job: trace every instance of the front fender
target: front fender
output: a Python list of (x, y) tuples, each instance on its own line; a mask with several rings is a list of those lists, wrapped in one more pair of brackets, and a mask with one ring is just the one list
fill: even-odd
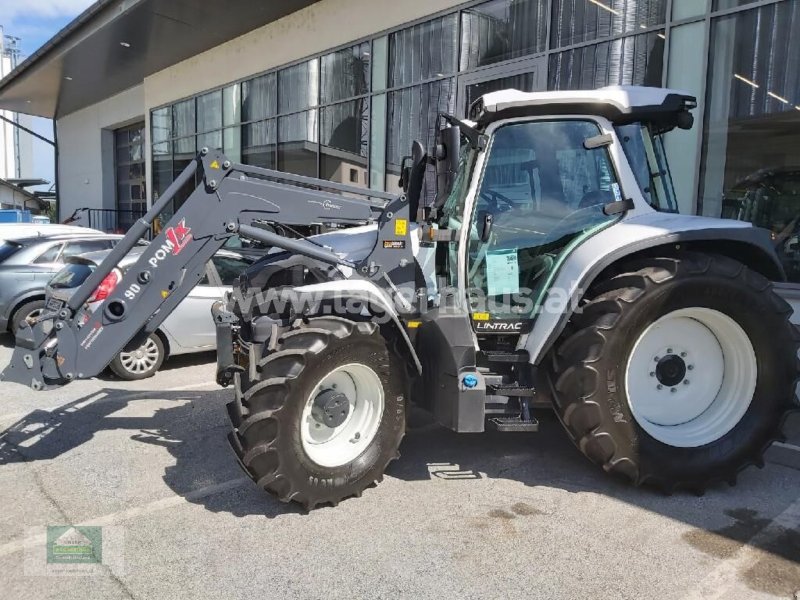
[(520, 338), (518, 348), (527, 350), (532, 363), (540, 364), (570, 319), (578, 302), (602, 272), (611, 265), (631, 255), (662, 246), (672, 246), (673, 253), (676, 245), (700, 245), (703, 251), (731, 255), (722, 248), (731, 244), (747, 248), (769, 267), (765, 275), (783, 278), (783, 269), (776, 255), (767, 231), (739, 221), (674, 214), (650, 213), (621, 221), (601, 231), (578, 246), (564, 261), (550, 287), (530, 333)]
[(326, 300), (341, 300), (351, 302), (358, 302), (379, 307), (394, 325), (399, 333), (420, 375), (422, 371), (422, 366), (413, 344), (400, 317), (394, 304), (378, 286), (370, 281), (358, 279), (342, 279), (298, 287), (294, 290), (297, 293), (323, 296)]

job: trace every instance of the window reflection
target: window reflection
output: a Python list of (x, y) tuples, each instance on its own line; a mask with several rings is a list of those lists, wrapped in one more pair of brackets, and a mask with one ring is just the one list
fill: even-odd
[(272, 120), (257, 122), (242, 126), (241, 130), (242, 160), (244, 164), (273, 169), (276, 167), (276, 138), (277, 134), (276, 121)]
[(370, 75), (370, 62), (371, 56), (369, 43), (365, 43), (326, 55), (321, 58), (321, 78), (322, 82), (321, 97), (321, 102), (326, 104), (368, 93), (368, 83)]
[(783, 2), (713, 20), (709, 69), (709, 79), (699, 205), (702, 214), (746, 220), (771, 231), (774, 244), (791, 281), (800, 282), (800, 149), (797, 143), (797, 133), (800, 129), (800, 81), (797, 77), (798, 63), (796, 49), (786, 41), (800, 37), (800, 2)]
[(601, 38), (633, 33), (642, 28), (647, 28), (663, 24), (666, 19), (666, 0), (553, 0), (553, 15), (551, 29), (551, 48), (564, 47)]
[(413, 26), (390, 35), (389, 67), (390, 71), (390, 87), (397, 87), (454, 73), (456, 69), (458, 18), (456, 13)]
[(278, 122), (278, 147), (277, 166), (279, 170), (295, 174), (317, 177), (317, 110), (311, 110), (302, 113), (280, 118)]
[(320, 176), (324, 179), (364, 187), (368, 186), (367, 164), (369, 121), (369, 104), (367, 98), (326, 107), (321, 110)]
[(319, 100), (319, 61), (315, 59), (279, 71), (278, 80), (279, 108), (280, 114), (304, 109), (308, 107), (317, 105)]
[(462, 12), (461, 54), (460, 69), (465, 70), (544, 51), (546, 38), (547, 0), (496, 0), (467, 9)]
[(610, 85), (640, 85), (661, 87), (665, 39), (661, 32), (638, 35), (574, 49), (550, 55), (548, 88), (552, 90), (561, 90), (594, 89)]

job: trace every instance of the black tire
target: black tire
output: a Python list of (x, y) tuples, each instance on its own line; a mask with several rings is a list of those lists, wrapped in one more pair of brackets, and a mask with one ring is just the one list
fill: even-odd
[(45, 300), (35, 300), (25, 303), (16, 310), (11, 320), (11, 333), (15, 334), (23, 322), (32, 314), (42, 311), (46, 305)]
[[(591, 460), (610, 473), (621, 475), (638, 485), (651, 484), (668, 493), (681, 488), (702, 494), (709, 485), (723, 480), (734, 486), (739, 472), (750, 465), (763, 466), (763, 454), (773, 441), (782, 439), (781, 428), (787, 415), (797, 407), (795, 396), (798, 340), (796, 328), (790, 323), (791, 307), (775, 294), (769, 281), (740, 263), (724, 257), (686, 252), (678, 258), (651, 258), (627, 265), (624, 272), (592, 288), (581, 313), (572, 318), (570, 326), (555, 348), (550, 375), (556, 412), (576, 445)], [(753, 398), (746, 413), (730, 431), (717, 440), (698, 447), (678, 447), (657, 441), (640, 426), (629, 407), (625, 376), (632, 348), (645, 328), (667, 313), (689, 307), (712, 308), (730, 317), (740, 325), (754, 346), (758, 370)]]
[[(297, 502), (309, 510), (321, 504), (336, 504), (347, 497), (360, 496), (364, 489), (382, 480), (387, 465), (399, 456), (398, 448), (405, 432), (406, 374), (404, 361), (394, 353), (375, 324), (334, 317), (319, 317), (296, 325), (279, 340), (275, 351), (265, 355), (255, 369), (255, 377), (251, 380), (247, 372), (235, 375), (236, 394), (228, 409), (233, 429), (229, 439), (242, 467), (261, 488), (285, 502)], [(338, 467), (323, 467), (312, 461), (303, 448), (301, 437), (301, 418), (306, 401), (314, 388), (334, 368), (353, 363), (367, 365), (378, 375), (384, 390), (384, 409), (376, 435), (362, 453), (350, 462)]]
[[(165, 346), (160, 336), (156, 333), (152, 333), (143, 344), (134, 347), (130, 344), (121, 352), (117, 354), (109, 365), (110, 370), (119, 378), (128, 381), (143, 380), (151, 377), (155, 375), (161, 367), (166, 358), (166, 351)], [(126, 365), (122, 355), (125, 353), (131, 353), (139, 349), (143, 349), (149, 344), (155, 353), (153, 359), (147, 361), (146, 367), (142, 370), (135, 370)]]

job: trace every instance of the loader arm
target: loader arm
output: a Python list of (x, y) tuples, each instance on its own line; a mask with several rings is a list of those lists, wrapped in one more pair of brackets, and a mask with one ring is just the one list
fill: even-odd
[[(220, 153), (203, 149), (140, 221), (135, 225), (64, 306), (46, 312), (34, 326), (20, 328), (11, 362), (0, 378), (39, 390), (58, 387), (71, 381), (96, 376), (139, 332), (154, 332), (204, 275), (205, 264), (232, 236), (239, 235), (306, 256), (328, 265), (348, 267), (352, 277), (372, 280), (384, 290), (413, 280), (414, 273), (408, 224), (409, 204), (406, 197), (233, 163)], [(289, 225), (340, 225), (379, 224), (376, 246), (366, 259), (354, 264), (340, 257), (331, 249), (304, 239), (292, 239), (252, 225), (258, 220)], [(102, 281), (147, 232), (174, 196), (200, 173), (199, 185), (126, 274), (111, 294), (93, 314), (83, 307)]]

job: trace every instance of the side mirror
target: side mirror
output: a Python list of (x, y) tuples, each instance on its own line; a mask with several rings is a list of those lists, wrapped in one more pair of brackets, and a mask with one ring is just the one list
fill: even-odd
[(423, 188), (425, 172), (428, 162), (428, 156), (425, 149), (419, 141), (414, 141), (412, 147), (412, 156), (404, 158), (402, 163), (400, 184), (404, 191), (408, 200), (412, 217), (416, 215)]
[(441, 206), (449, 195), (451, 191), (457, 176), (461, 138), (461, 132), (459, 126), (449, 126), (439, 130), (435, 153), (437, 186), (436, 205)]

